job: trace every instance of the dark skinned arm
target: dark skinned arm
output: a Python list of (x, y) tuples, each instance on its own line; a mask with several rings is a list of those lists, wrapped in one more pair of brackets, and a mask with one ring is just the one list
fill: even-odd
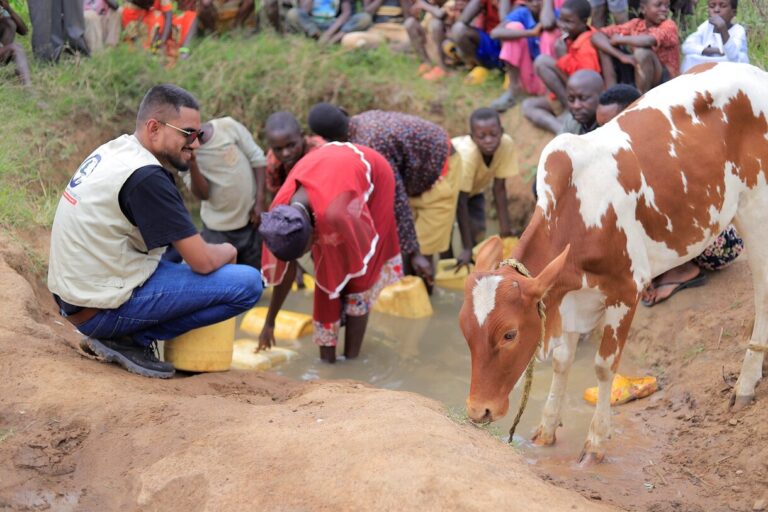
[(384, 0), (368, 0), (364, 2), (364, 11), (372, 16), (373, 16), (382, 4)]
[(511, 12), (512, 8), (512, 4), (511, 0), (500, 0), (499, 5), (499, 19), (503, 21), (506, 16)]
[(458, 271), (461, 267), (470, 265), (472, 259), (471, 254), (473, 243), (472, 238), (468, 203), (469, 197), (469, 193), (463, 191), (459, 193), (457, 208), (457, 217), (463, 248), (457, 259), (456, 271)]
[(542, 6), (539, 18), (539, 22), (544, 30), (550, 30), (556, 26), (556, 19), (554, 9), (553, 0), (544, 0)]
[(254, 205), (252, 210), (250, 219), (255, 228), (259, 226), (261, 219), (261, 214), (266, 208), (265, 200), (266, 194), (265, 195), (266, 183), (266, 170), (265, 166), (252, 168), (256, 183), (256, 195), (254, 199)]
[(334, 22), (321, 36), (318, 41), (322, 44), (327, 44), (346, 22), (350, 18), (352, 10), (351, 3), (348, 1), (343, 1), (341, 5), (341, 12)]
[(591, 38), (591, 41), (593, 45), (597, 50), (602, 52), (615, 58), (621, 62), (626, 64), (635, 65), (635, 60), (632, 55), (628, 55), (618, 49), (611, 44), (611, 40), (603, 33), (599, 31), (595, 31)]
[(656, 46), (658, 40), (653, 36), (643, 34), (645, 35), (624, 36), (620, 35), (615, 35), (610, 38), (610, 42), (613, 46), (626, 45), (634, 47), (649, 48)]
[(286, 269), (282, 282), (274, 287), (264, 325), (259, 337), (259, 343), (257, 351), (268, 349), (276, 345), (274, 336), (274, 332), (276, 317), (283, 305), (286, 298), (289, 293), (296, 274), (296, 261), (290, 261)]
[(508, 205), (508, 200), (506, 192), (506, 180), (502, 178), (494, 178), (493, 187), (493, 193), (496, 205), (499, 224), (500, 237), (506, 237), (513, 236), (511, 228), (511, 223), (509, 218)]
[(199, 274), (208, 274), (220, 268), (226, 264), (236, 262), (237, 255), (237, 251), (234, 246), (228, 243), (216, 244), (211, 244), (204, 241), (200, 234), (196, 234), (189, 237), (176, 241), (172, 244), (192, 270)]
[(482, 5), (481, 0), (470, 0), (462, 12), (459, 18), (458, 23), (470, 24), (475, 17), (480, 13), (482, 9)]
[(417, 2), (413, 5), (426, 12), (427, 12), (437, 19), (442, 20), (446, 15), (445, 11), (441, 8), (429, 3), (422, 0), (417, 0)]
[(12, 9), (8, 1), (4, 0), (1, 5), (9, 12), (11, 18), (14, 22), (16, 26), (16, 33), (22, 36), (26, 36), (28, 32), (28, 28), (21, 17)]
[(532, 37), (540, 35), (542, 27), (541, 24), (537, 24), (533, 29), (517, 29), (507, 28), (502, 25), (500, 25), (492, 30), (490, 34), (491, 38), (502, 41), (519, 39), (521, 38)]
[(203, 175), (197, 163), (196, 158), (193, 152), (193, 156), (190, 160), (190, 165), (189, 169), (190, 175), (190, 190), (195, 197), (200, 200), (207, 200), (209, 197), (209, 184), (207, 180)]

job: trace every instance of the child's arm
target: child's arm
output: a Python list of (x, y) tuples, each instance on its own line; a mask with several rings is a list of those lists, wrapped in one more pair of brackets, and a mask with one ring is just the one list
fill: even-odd
[(466, 266), (468, 267), (472, 259), (471, 255), (473, 243), (471, 232), (471, 225), (468, 202), (469, 200), (469, 193), (462, 190), (459, 194), (457, 204), (457, 219), (463, 247), (461, 252), (457, 258), (457, 262), (456, 269)]
[[(636, 65), (634, 57), (623, 52), (616, 48), (612, 43), (612, 39), (609, 39), (609, 36), (597, 29), (591, 38), (591, 42), (596, 49), (616, 59), (625, 64), (632, 65)], [(617, 35), (611, 36), (614, 37)]]
[(493, 187), (493, 193), (496, 205), (499, 224), (499, 233), (501, 237), (506, 237), (513, 236), (511, 228), (511, 223), (509, 217), (508, 204), (508, 200), (506, 192), (506, 178), (494, 178)]
[(469, 25), (476, 16), (480, 13), (482, 9), (482, 5), (481, 0), (470, 0), (466, 6), (462, 11), (457, 23), (461, 23)]
[(413, 5), (413, 9), (415, 9), (426, 12), (432, 15), (434, 18), (443, 20), (447, 13), (441, 8), (437, 6), (427, 2), (423, 0), (417, 0)]
[(554, 9), (553, 0), (544, 0), (542, 6), (541, 13), (540, 11), (539, 21), (544, 31), (554, 28), (556, 24), (556, 19)]
[(724, 51), (729, 61), (744, 63), (749, 63), (747, 38), (745, 29), (740, 25), (733, 25), (729, 32), (731, 32), (729, 40), (724, 46)]
[(350, 0), (344, 0), (341, 5), (341, 14), (335, 19), (333, 24), (323, 33), (319, 39), (320, 44), (327, 44), (331, 39), (339, 30), (351, 15), (352, 8)]
[(372, 16), (373, 16), (382, 4), (384, 0), (364, 0), (364, 11)]
[(610, 44), (613, 46), (627, 45), (628, 46), (646, 48), (651, 48), (657, 45), (657, 39), (653, 36), (649, 34), (635, 35), (624, 35), (616, 34), (610, 37)]
[(11, 18), (14, 22), (16, 26), (16, 33), (23, 36), (28, 33), (28, 28), (21, 17), (12, 9), (10, 5), (8, 0), (0, 0), (0, 5), (9, 13)]
[(540, 35), (542, 30), (542, 26), (540, 23), (531, 29), (518, 29), (506, 28), (502, 20), (502, 24), (495, 28), (490, 33), (490, 37), (501, 41), (518, 39), (526, 37), (536, 37)]

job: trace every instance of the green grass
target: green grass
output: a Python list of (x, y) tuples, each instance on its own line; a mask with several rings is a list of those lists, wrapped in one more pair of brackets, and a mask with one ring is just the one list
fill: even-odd
[[(247, 38), (236, 34), (218, 39), (204, 39), (194, 48), (192, 58), (166, 70), (163, 58), (123, 46), (88, 59), (71, 59), (55, 67), (32, 62), (33, 88), (4, 84), (0, 111), (0, 175), (0, 228), (11, 229), (50, 224), (62, 187), (80, 161), (98, 145), (122, 133), (133, 131), (135, 112), (143, 95), (150, 86), (163, 82), (175, 83), (191, 91), (200, 102), (204, 119), (229, 115), (246, 125), (264, 142), (263, 124), (269, 114), (278, 110), (290, 110), (304, 125), (309, 107), (319, 101), (334, 101), (353, 113), (375, 108), (408, 112), (433, 120), (455, 135), (465, 132), (468, 116), (473, 109), (488, 103), (499, 93), (501, 78), (495, 78), (479, 88), (463, 86), (460, 72), (437, 85), (423, 81), (416, 74), (416, 61), (411, 56), (394, 54), (385, 47), (374, 51), (346, 51), (340, 48), (319, 48), (314, 42), (297, 37), (278, 37), (269, 33)], [(11, 68), (0, 68), (0, 82), (15, 83)]]

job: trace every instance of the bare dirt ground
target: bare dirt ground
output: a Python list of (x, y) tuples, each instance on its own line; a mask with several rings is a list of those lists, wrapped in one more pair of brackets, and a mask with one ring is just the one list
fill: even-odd
[(72, 328), (60, 322), (43, 287), (33, 280), (32, 285), (17, 272), (25, 267), (26, 255), (7, 240), (0, 240), (0, 300), (5, 320), (0, 330), (0, 510), (291, 510), (477, 510), (500, 509), (584, 511), (614, 510), (538, 478), (517, 453), (482, 430), (452, 421), (439, 403), (410, 393), (387, 391), (350, 381), (300, 383), (263, 373), (235, 371), (178, 378), (166, 381), (141, 378), (82, 357), (70, 346), (79, 338)]

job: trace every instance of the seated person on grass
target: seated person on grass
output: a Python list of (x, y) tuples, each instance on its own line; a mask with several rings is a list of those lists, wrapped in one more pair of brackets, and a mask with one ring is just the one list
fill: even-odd
[(471, 248), (481, 241), (480, 236), (485, 230), (484, 192), (493, 182), (493, 192), (499, 224), (499, 236), (506, 237), (516, 235), (512, 230), (509, 215), (505, 180), (518, 174), (518, 159), (516, 147), (511, 137), (504, 132), (499, 115), (495, 110), (488, 108), (479, 108), (472, 113), (469, 120), (470, 135), (454, 137), (451, 142), (462, 158), (462, 175), (459, 191), (457, 215), (463, 248), (457, 259), (457, 267), (468, 265), (471, 261)]
[(299, 6), (290, 9), (286, 14), (286, 25), (292, 31), (304, 34), (308, 37), (317, 39), (322, 44), (330, 43), (334, 37), (342, 28), (349, 21), (353, 10), (352, 0), (301, 0)]
[(567, 83), (566, 91), (567, 113), (558, 115), (559, 103), (554, 103), (545, 96), (527, 98), (522, 105), (523, 116), (536, 126), (556, 134), (565, 133), (583, 134), (594, 129), (595, 117), (599, 96), (603, 89), (604, 84), (600, 74), (591, 70), (579, 70), (570, 76)]
[(547, 88), (557, 99), (563, 108), (567, 107), (566, 86), (569, 76), (580, 70), (592, 70), (600, 74), (601, 69), (598, 54), (591, 42), (591, 36), (595, 31), (587, 22), (590, 12), (590, 7), (587, 0), (566, 0), (560, 10), (560, 15), (557, 23), (563, 35), (556, 46), (556, 59), (548, 55), (540, 55), (534, 63), (537, 74)]
[(233, 20), (234, 28), (239, 29), (245, 28), (248, 21), (254, 13), (254, 0), (240, 0), (235, 3), (223, 0), (199, 0), (197, 7), (198, 22), (201, 33), (216, 33), (221, 23), (227, 23), (227, 20)]
[(14, 41), (16, 34), (25, 35), (28, 33), (28, 28), (20, 16), (11, 7), (8, 0), (0, 0), (0, 65), (6, 65), (13, 61), (15, 65), (15, 72), (24, 85), (31, 85), (31, 78), (30, 71), (26, 54), (22, 46)]
[(626, 84), (617, 84), (602, 92), (599, 97), (597, 110), (595, 116), (598, 126), (602, 126), (615, 117), (641, 96), (638, 90), (633, 86)]
[(728, 61), (734, 62), (749, 63), (748, 50), (746, 31), (742, 25), (732, 22), (737, 10), (738, 0), (708, 0), (708, 20), (701, 24), (696, 31), (688, 36), (682, 46), (683, 60), (680, 72), (684, 72), (699, 63)]
[(100, 51), (105, 47), (115, 47), (120, 40), (121, 22), (122, 11), (115, 0), (85, 0), (83, 4), (83, 9), (85, 25), (85, 32), (84, 36), (87, 44), (92, 54)]
[(408, 0), (364, 0), (364, 12), (354, 14), (349, 21), (334, 38), (334, 42), (340, 40), (342, 46), (349, 49), (366, 48), (374, 48), (386, 42), (394, 43), (401, 46), (406, 46), (408, 42), (408, 33), (403, 24), (405, 13), (410, 7)]
[(594, 28), (602, 28), (608, 24), (608, 18), (609, 12), (612, 17), (615, 24), (621, 24), (626, 23), (629, 19), (629, 4), (628, 0), (589, 0), (591, 7), (591, 23)]
[(506, 16), (500, 25), (492, 30), (490, 34), (491, 38), (501, 42), (500, 58), (506, 68), (508, 88), (501, 96), (491, 103), (491, 107), (499, 112), (503, 112), (515, 105), (517, 95), (522, 91), (533, 96), (545, 93), (544, 87), (535, 72), (533, 63), (540, 56), (542, 49), (541, 38), (551, 33), (551, 29), (555, 28), (556, 16), (552, 0), (527, 0)]
[[(468, 65), (473, 68), (466, 78), (466, 83), (477, 84), (484, 82), (489, 69), (501, 69), (501, 64), (499, 57), (501, 46), (500, 42), (491, 38), (490, 32), (499, 25), (500, 17), (506, 16), (506, 11), (500, 12), (498, 0), (470, 0), (462, 12), (458, 20), (451, 29), (449, 38), (454, 41), (460, 58)], [(482, 16), (482, 27), (472, 26), (478, 16)], [(504, 6), (508, 8), (509, 0), (502, 0)]]
[[(446, 76), (449, 64), (446, 53), (443, 48), (446, 41), (446, 35), (457, 20), (466, 4), (465, 0), (434, 0), (434, 3), (424, 0), (417, 0), (412, 6), (404, 23), (412, 45), (421, 61), (418, 72), (424, 79), (429, 81), (438, 80)], [(423, 20), (418, 19), (421, 12), (425, 13)]]
[(607, 87), (620, 83), (628, 83), (635, 86), (642, 93), (678, 75), (680, 64), (680, 45), (676, 23), (669, 18), (669, 0), (641, 0), (639, 9), (644, 18), (633, 19), (621, 25), (611, 25), (594, 32), (592, 36), (592, 43), (599, 52), (603, 76)]
[(169, 0), (134, 0), (123, 5), (122, 15), (123, 37), (126, 41), (141, 43), (143, 47), (155, 52), (163, 48), (169, 57), (174, 57), (178, 54), (183, 59), (189, 58), (189, 44), (197, 31), (197, 15), (195, 10), (182, 10), (181, 14), (175, 15), (173, 11), (173, 2)]
[(197, 199), (201, 200), (200, 215), (203, 225), (201, 236), (208, 243), (231, 243), (237, 250), (237, 263), (249, 265), (258, 269), (261, 263), (261, 241), (257, 231), (261, 214), (265, 209), (264, 185), (266, 160), (262, 149), (257, 145), (248, 129), (230, 117), (224, 117), (207, 121), (201, 128), (199, 137), (200, 147), (194, 152), (190, 162), (190, 172), (183, 175), (183, 181)]
[(422, 277), (429, 289), (433, 285), (434, 271), (432, 256), (449, 249), (462, 171), (461, 156), (454, 151), (447, 133), (439, 126), (429, 121), (407, 114), (374, 110), (348, 117), (342, 109), (327, 103), (318, 103), (309, 112), (309, 125), (312, 130), (330, 141), (347, 141), (372, 148), (386, 158), (395, 174), (394, 210), (399, 241), (404, 258), (405, 268), (411, 273)]

